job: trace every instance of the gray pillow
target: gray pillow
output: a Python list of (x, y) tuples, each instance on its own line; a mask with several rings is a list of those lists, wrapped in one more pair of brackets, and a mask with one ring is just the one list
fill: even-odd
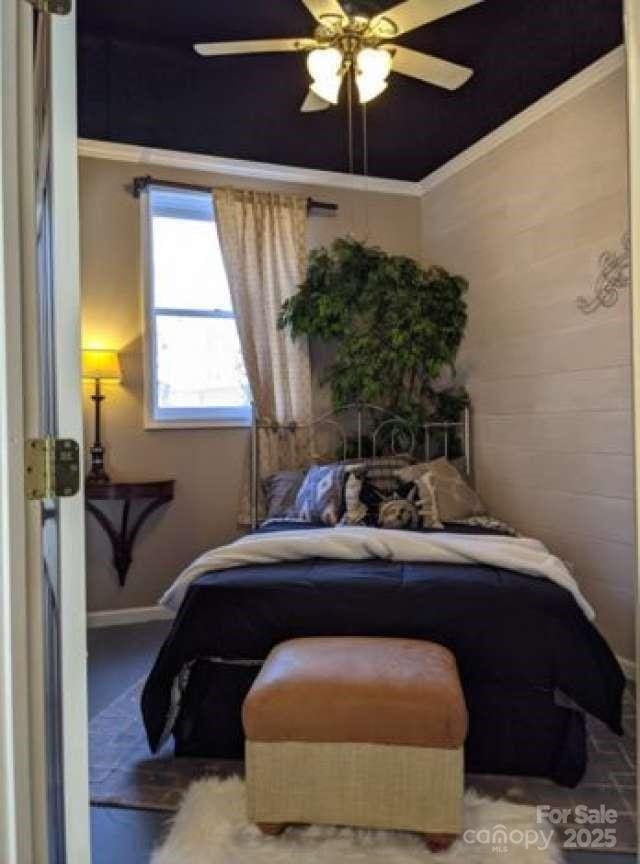
[(309, 469), (299, 489), (293, 506), (288, 513), (288, 517), (311, 523), (321, 523), (332, 526), (336, 525), (340, 519), (343, 508), (343, 494), (345, 467), (340, 465), (330, 465), (326, 466), (314, 466)]
[(305, 470), (284, 470), (273, 474), (263, 480), (262, 484), (267, 508), (266, 519), (274, 519), (285, 516), (295, 503), (296, 497), (305, 476)]

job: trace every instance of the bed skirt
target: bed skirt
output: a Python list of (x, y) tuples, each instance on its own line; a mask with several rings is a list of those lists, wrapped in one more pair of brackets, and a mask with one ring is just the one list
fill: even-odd
[[(489, 682), (463, 683), (469, 716), (469, 731), (465, 747), (465, 771), (475, 773), (546, 777), (563, 786), (575, 786), (583, 776), (586, 766), (586, 740), (584, 716), (581, 711), (558, 704), (553, 691), (535, 687), (528, 688), (511, 683)], [(244, 736), (241, 720), (242, 703), (260, 667), (229, 665), (199, 659), (192, 664), (187, 688), (182, 697), (180, 709), (173, 731), (177, 757), (242, 758), (244, 754)]]

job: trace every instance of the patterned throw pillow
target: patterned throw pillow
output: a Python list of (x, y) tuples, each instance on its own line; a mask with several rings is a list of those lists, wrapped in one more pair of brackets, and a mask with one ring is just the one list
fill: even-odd
[[(358, 514), (360, 518), (359, 522), (352, 521), (346, 524), (362, 524), (390, 528), (413, 529), (419, 527), (420, 515), (417, 487), (414, 483), (404, 484), (396, 480), (393, 492), (381, 487), (372, 482), (368, 471), (361, 485), (359, 500), (360, 510)], [(343, 516), (343, 522), (347, 521)]]
[(305, 476), (304, 470), (284, 470), (273, 474), (263, 480), (262, 484), (267, 508), (266, 519), (274, 519), (285, 517), (294, 504), (298, 492)]
[(293, 506), (287, 515), (305, 522), (318, 522), (332, 526), (338, 524), (343, 508), (343, 490), (345, 470), (344, 466), (336, 465), (313, 466), (307, 472), (298, 492)]
[(418, 486), (423, 500), (433, 492), (439, 521), (444, 522), (451, 522), (485, 514), (486, 508), (476, 492), (467, 484), (459, 471), (444, 456), (429, 462), (410, 466), (397, 470), (396, 475), (405, 482), (415, 481)]

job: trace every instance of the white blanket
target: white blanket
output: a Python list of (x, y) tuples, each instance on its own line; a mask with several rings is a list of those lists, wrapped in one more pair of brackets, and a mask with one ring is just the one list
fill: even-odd
[(160, 600), (161, 604), (177, 612), (192, 581), (207, 572), (258, 564), (270, 564), (314, 558), (350, 560), (381, 559), (400, 562), (443, 563), (492, 566), (550, 580), (568, 590), (589, 620), (595, 619), (595, 612), (581, 593), (576, 582), (563, 562), (551, 554), (541, 542), (528, 538), (450, 533), (423, 533), (356, 526), (341, 526), (333, 528), (288, 531), (248, 535), (231, 544), (207, 551), (184, 570)]

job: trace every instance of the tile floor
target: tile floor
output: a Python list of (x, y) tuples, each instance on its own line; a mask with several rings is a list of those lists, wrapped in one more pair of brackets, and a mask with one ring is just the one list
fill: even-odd
[[(88, 637), (89, 651), (89, 713), (92, 718), (134, 684), (147, 672), (168, 629), (166, 621), (91, 630)], [(92, 844), (92, 864), (147, 864), (152, 850), (160, 842), (166, 831), (169, 815), (165, 813), (112, 807), (94, 806), (91, 810)], [(564, 857), (572, 864), (630, 864), (637, 858), (630, 854), (567, 852)], [(622, 795), (630, 797), (634, 790), (625, 787), (629, 784), (629, 771), (617, 771)], [(590, 747), (599, 746), (595, 737), (590, 743)]]

